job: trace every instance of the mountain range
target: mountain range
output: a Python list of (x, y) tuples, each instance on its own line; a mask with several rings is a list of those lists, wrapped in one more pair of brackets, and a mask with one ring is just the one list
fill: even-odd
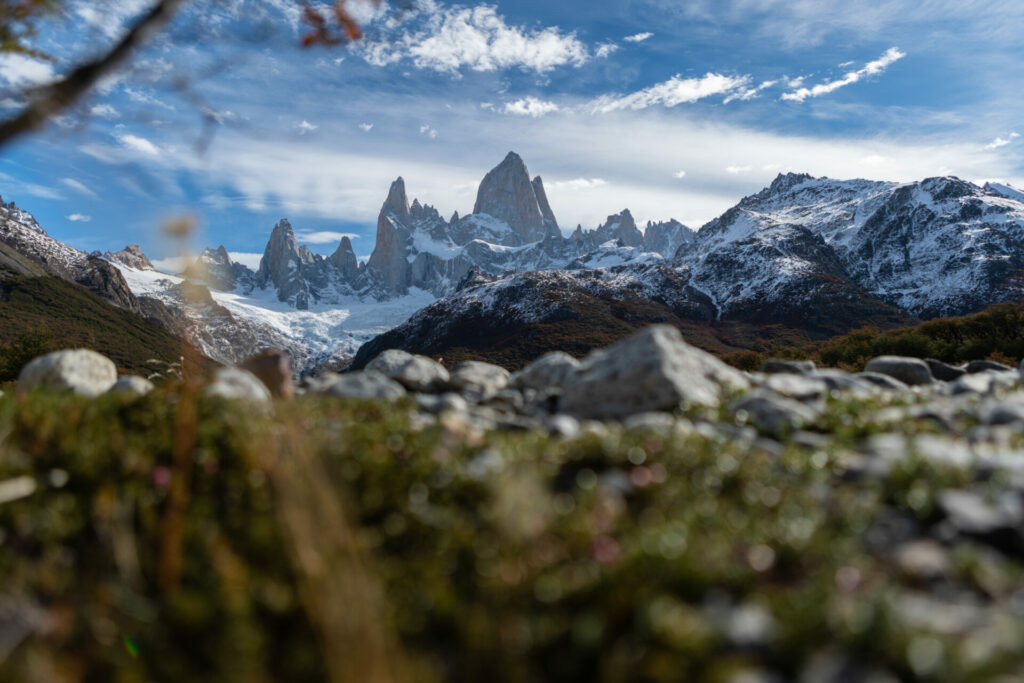
[(595, 229), (563, 233), (549, 204), (542, 178), (531, 176), (519, 155), (511, 153), (481, 181), (472, 213), (444, 218), (434, 207), (409, 198), (403, 178), (392, 183), (378, 217), (375, 246), (368, 260), (360, 263), (347, 236), (325, 257), (298, 243), (292, 225), (284, 219), (274, 227), (257, 271), (232, 261), (226, 248), (208, 249), (182, 274), (158, 273), (136, 244), (115, 253), (87, 255), (49, 238), (27, 213), (7, 204), (0, 239), (118, 305), (191, 330), (205, 354), (230, 363), (264, 345), (285, 348), (305, 371), (324, 363), (362, 365), (371, 353), (390, 347), (455, 356), (489, 353), (514, 366), (554, 346), (582, 353), (650, 322), (672, 322), (705, 349), (724, 351), (824, 338), (867, 324), (893, 328), (921, 318), (963, 314), (1024, 297), (1024, 193), (996, 182), (979, 186), (951, 176), (906, 183), (816, 178), (787, 172), (696, 231), (673, 220), (638, 227), (628, 209), (611, 216)]

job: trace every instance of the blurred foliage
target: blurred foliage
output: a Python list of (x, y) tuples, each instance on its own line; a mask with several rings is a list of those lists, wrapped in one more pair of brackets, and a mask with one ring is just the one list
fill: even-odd
[(759, 353), (746, 351), (723, 355), (723, 360), (741, 369), (756, 370), (767, 358), (810, 359), (824, 365), (859, 371), (872, 358), (883, 355), (894, 355), (938, 359), (952, 364), (987, 358), (1014, 365), (1024, 358), (1024, 304), (1018, 303), (996, 304), (982, 312), (960, 317), (938, 318), (906, 328), (884, 331), (874, 328), (865, 328), (821, 342), (797, 347), (782, 347)]
[[(814, 660), (830, 653), (904, 680), (974, 681), (1021, 673), (1024, 660), (1024, 618), (1006, 611), (981, 635), (950, 631), (941, 619), (912, 619), (900, 606), (928, 596), (919, 582), (894, 570), (891, 544), (877, 542), (876, 525), (894, 518), (932, 524), (935, 492), (967, 483), (968, 474), (910, 458), (880, 478), (838, 477), (837, 446), (873, 431), (863, 420), (870, 406), (830, 402), (822, 426), (847, 426), (834, 445), (811, 453), (791, 444), (781, 454), (708, 433), (629, 431), (613, 426), (567, 442), (529, 431), (477, 433), (456, 415), (418, 430), (407, 407), (304, 398), (272, 406), (273, 415), (241, 404), (202, 400), (190, 483), (180, 588), (168, 594), (157, 583), (161, 523), (171, 474), (177, 393), (167, 385), (141, 400), (107, 396), (94, 401), (39, 395), (0, 398), (0, 482), (31, 476), (38, 488), (29, 496), (0, 503), (0, 598), (30, 598), (47, 611), (50, 627), (27, 639), (0, 664), (0, 681), (162, 681), (479, 680), (728, 681), (761, 671), (792, 681)], [(947, 590), (970, 590), (972, 604), (1004, 605), (1022, 577), (1021, 557), (1003, 557), (995, 564), (970, 543), (961, 543)], [(390, 675), (355, 675), (364, 672), (391, 667)], [(400, 647), (389, 651), (388, 634), (397, 634)]]
[(28, 43), (36, 34), (36, 21), (55, 12), (62, 3), (57, 0), (0, 0), (0, 53), (15, 52), (46, 59), (51, 57), (33, 48)]

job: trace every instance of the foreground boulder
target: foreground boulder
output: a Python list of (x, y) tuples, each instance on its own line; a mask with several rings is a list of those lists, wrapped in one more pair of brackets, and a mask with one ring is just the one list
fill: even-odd
[(749, 388), (749, 382), (741, 372), (725, 364), (710, 354), (687, 344), (678, 330), (670, 326), (661, 325), (650, 327), (606, 349), (590, 354), (566, 380), (561, 405), (564, 412), (586, 418), (619, 418), (643, 412), (671, 409), (683, 403), (706, 406), (717, 406), (724, 392)]
[(368, 370), (362, 372), (340, 375), (332, 374), (318, 379), (310, 386), (309, 393), (316, 395), (332, 396), (336, 398), (370, 400), (382, 400), (393, 401), (401, 398), (406, 395), (406, 391), (401, 384), (376, 371)]
[(396, 349), (390, 349), (382, 353), (366, 366), (366, 370), (379, 373), (401, 384), (406, 388), (413, 391), (428, 391), (436, 389), (448, 383), (450, 378), (448, 371), (439, 363), (427, 357), (415, 355)]
[(253, 374), (243, 369), (232, 367), (220, 368), (214, 375), (213, 381), (205, 388), (204, 393), (208, 396), (236, 400), (242, 400), (257, 403), (266, 403), (271, 401), (271, 393), (264, 384)]
[(110, 390), (118, 380), (116, 365), (104, 356), (93, 351), (82, 349), (53, 352), (34, 359), (22, 369), (18, 381), (18, 393), (27, 393), (39, 389), (58, 392), (70, 391), (79, 396), (96, 397)]
[(293, 379), (293, 370), (290, 358), (282, 351), (275, 349), (268, 349), (246, 360), (240, 367), (256, 376), (269, 390), (274, 397), (281, 398), (292, 398), (295, 394)]
[(881, 356), (869, 361), (865, 367), (865, 372), (887, 375), (911, 386), (916, 386), (930, 384), (934, 381), (929, 365), (921, 359), (897, 356)]
[(554, 351), (545, 354), (512, 376), (512, 384), (521, 389), (534, 389), (540, 391), (552, 389), (560, 389), (568, 376), (579, 367), (580, 362), (566, 352)]
[(119, 378), (109, 391), (109, 393), (118, 394), (126, 396), (144, 396), (155, 389), (154, 383), (142, 377), (131, 375), (127, 375)]
[(450, 386), (477, 399), (486, 399), (495, 395), (509, 384), (510, 374), (506, 369), (493, 364), (477, 361), (465, 361), (455, 366), (450, 373)]

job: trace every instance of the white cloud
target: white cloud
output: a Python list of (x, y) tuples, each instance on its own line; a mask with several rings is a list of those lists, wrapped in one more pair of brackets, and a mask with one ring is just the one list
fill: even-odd
[(154, 267), (159, 271), (164, 273), (175, 274), (183, 272), (189, 265), (194, 262), (193, 258), (177, 256), (158, 259), (150, 259)]
[(880, 58), (868, 63), (861, 69), (848, 72), (841, 78), (816, 85), (810, 88), (802, 87), (782, 95), (783, 100), (802, 102), (808, 98), (816, 97), (833, 92), (838, 89), (858, 82), (867, 77), (884, 72), (889, 66), (906, 56), (905, 52), (900, 51), (898, 47), (891, 47)]
[(673, 178), (674, 177), (678, 179), (682, 179), (686, 177), (687, 173), (683, 170), (679, 170), (673, 174)]
[(408, 59), (418, 68), (456, 74), (463, 68), (483, 72), (514, 68), (543, 73), (564, 65), (580, 66), (588, 61), (590, 55), (584, 44), (572, 33), (564, 33), (554, 26), (535, 30), (509, 25), (493, 6), (483, 5), (472, 7), (445, 7), (429, 0), (420, 4), (426, 27), (421, 30), (410, 30), (400, 27), (398, 32), (385, 36), (377, 43), (366, 43), (361, 46), (364, 58), (372, 64), (383, 66)]
[(637, 43), (645, 41), (654, 36), (654, 34), (650, 32), (642, 32), (624, 38), (625, 41)]
[(1017, 133), (1012, 131), (1007, 138), (998, 137), (989, 144), (985, 145), (984, 149), (989, 150), (994, 150), (1009, 145), (1016, 138), (1021, 136)]
[(160, 156), (161, 152), (159, 148), (153, 143), (147, 139), (130, 134), (117, 135), (118, 141), (127, 149), (149, 156), (155, 157)]
[(18, 88), (36, 86), (48, 83), (54, 80), (55, 76), (53, 66), (48, 62), (15, 53), (0, 54), (0, 81), (11, 87)]
[(550, 189), (559, 190), (565, 189), (572, 190), (582, 190), (591, 189), (608, 185), (607, 181), (601, 178), (581, 178), (583, 177), (565, 181), (558, 181), (554, 182), (549, 185)]
[(374, 127), (374, 123), (364, 123), (366, 122), (359, 124), (359, 128), (368, 134)]
[(742, 89), (735, 92), (724, 100), (723, 103), (727, 104), (735, 100), (746, 101), (750, 100), (756, 97), (764, 90), (773, 87), (778, 84), (779, 80), (768, 80), (755, 87)]
[(71, 178), (62, 178), (61, 182), (68, 187), (84, 195), (94, 198), (98, 198), (98, 195), (91, 189), (78, 180)]
[(753, 170), (753, 166), (747, 165), (745, 166), (730, 166), (725, 169), (728, 174), (734, 175), (738, 175), (751, 172)]
[(177, 111), (173, 105), (167, 103), (150, 93), (130, 87), (125, 87), (124, 92), (131, 100), (139, 104), (156, 106), (171, 111)]
[(120, 117), (120, 114), (116, 108), (109, 104), (103, 103), (92, 106), (89, 111), (92, 116), (108, 119), (115, 119)]
[(351, 239), (356, 239), (359, 235), (352, 233), (344, 233), (332, 231), (303, 231), (299, 230), (295, 235), (298, 242), (317, 245), (326, 244), (331, 244), (340, 242), (342, 238), (347, 236)]
[(627, 109), (638, 110), (661, 104), (666, 107), (672, 107), (685, 103), (691, 103), (708, 97), (730, 93), (747, 85), (751, 81), (749, 76), (729, 76), (713, 73), (709, 73), (699, 78), (682, 78), (679, 74), (667, 81), (624, 96), (603, 96), (592, 101), (592, 110), (596, 113), (608, 113), (614, 111)]
[(427, 124), (420, 125), (419, 132), (431, 139), (436, 139), (438, 136), (438, 131)]
[(619, 46), (615, 43), (609, 42), (610, 43), (605, 43), (598, 46), (595, 52), (595, 57), (600, 59), (602, 58), (606, 58), (618, 50)]
[(78, 213), (74, 213), (67, 216), (66, 217), (68, 221), (75, 222), (89, 222), (92, 220), (91, 216), (85, 215)]
[(503, 113), (521, 116), (540, 117), (556, 112), (560, 110), (559, 106), (553, 102), (541, 100), (535, 97), (530, 96), (513, 102), (506, 103), (504, 108)]
[(320, 126), (311, 123), (304, 119), (299, 123), (296, 124), (295, 127), (299, 132), (300, 135), (304, 135), (311, 132), (317, 130)]
[(232, 261), (242, 264), (255, 271), (259, 269), (263, 254), (262, 253), (238, 252), (229, 251), (228, 253)]

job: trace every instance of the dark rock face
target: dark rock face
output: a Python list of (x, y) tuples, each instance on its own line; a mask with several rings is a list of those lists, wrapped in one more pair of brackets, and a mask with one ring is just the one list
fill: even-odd
[(106, 251), (103, 256), (107, 260), (116, 262), (131, 268), (138, 270), (155, 270), (153, 265), (142, 251), (140, 245), (136, 244), (130, 244), (120, 251), (114, 252)]
[(350, 282), (354, 282), (358, 279), (362, 272), (350, 239), (348, 236), (344, 236), (336, 251), (327, 260), (338, 269), (346, 280)]
[(90, 256), (82, 265), (75, 281), (106, 300), (120, 307), (135, 313), (141, 313), (141, 309), (138, 301), (132, 292), (120, 271), (114, 266), (105, 260)]
[[(525, 164), (520, 156), (511, 151), (502, 163), (487, 174), (479, 187), (473, 214), (486, 214), (502, 221), (511, 227), (518, 239), (519, 244), (525, 244), (542, 240), (550, 232), (546, 229), (544, 212)], [(547, 214), (553, 217), (545, 195), (543, 201)]]

